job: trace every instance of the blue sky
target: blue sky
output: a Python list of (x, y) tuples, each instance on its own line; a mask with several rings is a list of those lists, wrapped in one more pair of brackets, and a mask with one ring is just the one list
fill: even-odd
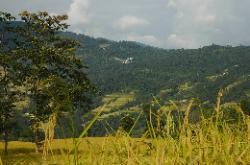
[(0, 0), (0, 10), (9, 12), (16, 14), (23, 10), (28, 10), (33, 12), (42, 11), (47, 11), (53, 14), (68, 14), (69, 18), (68, 23), (71, 25), (70, 30), (78, 33), (82, 33), (96, 37), (103, 37), (115, 40), (129, 40), (136, 41), (164, 48), (196, 48), (214, 43), (224, 45), (250, 45), (250, 9), (250, 0), (173, 0), (38, 0)]

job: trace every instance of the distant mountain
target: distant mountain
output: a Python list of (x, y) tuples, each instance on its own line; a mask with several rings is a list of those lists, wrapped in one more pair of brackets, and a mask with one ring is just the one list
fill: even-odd
[(104, 95), (119, 92), (128, 93), (133, 92), (137, 95), (137, 100), (145, 101), (155, 96), (167, 100), (172, 99), (181, 100), (196, 97), (204, 101), (214, 102), (217, 94), (220, 89), (226, 89), (225, 96), (225, 100), (238, 100), (250, 93), (250, 46), (240, 46), (236, 47), (226, 46), (212, 45), (197, 49), (184, 49), (168, 50), (147, 46), (136, 42), (124, 41), (116, 42), (101, 38), (93, 38), (85, 35), (66, 32), (61, 35), (75, 39), (82, 43), (84, 47), (78, 50), (78, 54), (89, 68), (88, 71), (89, 76), (103, 94)]

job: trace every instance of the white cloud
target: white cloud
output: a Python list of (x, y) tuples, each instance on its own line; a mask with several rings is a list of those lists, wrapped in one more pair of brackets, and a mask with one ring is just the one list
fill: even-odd
[(134, 16), (128, 15), (126, 16), (121, 17), (119, 20), (118, 20), (114, 22), (114, 27), (124, 30), (127, 29), (140, 26), (148, 25), (150, 23), (147, 20), (138, 18)]
[(197, 22), (209, 23), (213, 23), (215, 21), (216, 17), (215, 16), (211, 14), (206, 14), (208, 15), (197, 15), (195, 18)]
[(215, 0), (168, 0), (168, 7), (174, 9), (176, 13), (176, 18), (174, 22), (174, 29), (168, 37), (167, 43), (173, 47), (196, 48), (202, 45), (209, 44), (210, 38), (218, 32), (218, 30), (217, 21), (218, 17), (221, 17), (222, 12), (218, 11), (216, 5), (218, 5)]
[(89, 16), (88, 12), (89, 6), (89, 0), (73, 0), (73, 2), (71, 4), (67, 14), (68, 14), (69, 18), (69, 23), (72, 25), (81, 25), (87, 23), (89, 20)]
[[(105, 37), (110, 39), (119, 40), (129, 39), (149, 42), (156, 46), (161, 46), (166, 48), (181, 47), (190, 48), (208, 45), (212, 43), (219, 44), (226, 44), (237, 45), (241, 44), (250, 45), (250, 20), (250, 0), (128, 0), (124, 1), (118, 0), (44, 0), (40, 1), (24, 0), (0, 0), (0, 8), (4, 11), (10, 12), (16, 15), (22, 10), (26, 9), (32, 12), (42, 11), (44, 10), (50, 13), (69, 14), (69, 20), (67, 23), (71, 25), (70, 30), (80, 33), (97, 37)], [(132, 34), (141, 34), (139, 35), (130, 35)]]
[(213, 23), (215, 21), (216, 17), (216, 12), (212, 10), (214, 9), (209, 9), (209, 4), (207, 3), (211, 1), (211, 0), (209, 1), (207, 0), (207, 2), (199, 4), (201, 5), (196, 7), (198, 8), (195, 9), (193, 5), (191, 8), (192, 10), (191, 14), (194, 18), (194, 21), (204, 23)]
[(91, 27), (93, 28), (89, 28), (85, 30), (85, 34), (86, 33), (91, 36), (105, 37), (106, 32), (104, 31), (106, 30), (101, 27)]
[(167, 4), (168, 7), (176, 7), (176, 5), (175, 0), (169, 0)]
[(71, 31), (77, 34), (83, 34), (83, 32), (81, 28), (80, 28), (74, 27), (76, 28), (71, 29)]
[(134, 34), (130, 34), (127, 36), (127, 40), (132, 41), (143, 42), (143, 43), (156, 45), (160, 43), (159, 42), (158, 40), (155, 36), (151, 35), (140, 35)]
[(199, 42), (196, 41), (194, 37), (190, 36), (184, 35), (171, 34), (167, 39), (167, 43), (169, 47), (174, 48), (193, 48), (201, 46), (200, 44), (199, 46)]
[(177, 24), (182, 24), (180, 25), (186, 24), (190, 26), (205, 26), (213, 24), (216, 22), (217, 16), (222, 16), (220, 15), (224, 13), (217, 10), (218, 8), (218, 3), (214, 3), (217, 1), (213, 0), (169, 0), (169, 7), (175, 9), (176, 11), (176, 15), (177, 19), (176, 20)]
[(247, 24), (249, 17), (250, 12), (247, 8), (250, 4), (250, 0), (242, 0), (241, 2), (233, 0), (167, 0), (167, 5), (170, 10), (174, 12), (174, 21), (172, 22), (173, 28), (169, 35), (168, 33), (167, 41), (168, 47), (173, 47), (196, 48), (202, 46), (208, 45), (214, 43), (224, 45), (226, 44), (237, 45), (240, 43), (249, 43), (250, 40), (244, 35), (250, 31), (247, 28)]

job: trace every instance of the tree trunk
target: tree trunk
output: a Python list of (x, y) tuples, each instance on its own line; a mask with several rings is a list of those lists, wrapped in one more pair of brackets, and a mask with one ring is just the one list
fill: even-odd
[(4, 144), (5, 142), (4, 153), (6, 155), (8, 155), (8, 132), (5, 126), (4, 131)]
[(38, 153), (39, 153), (39, 145), (38, 147), (39, 139), (39, 134), (38, 136), (39, 131), (38, 133), (39, 128), (38, 124), (35, 124), (35, 126), (34, 130), (35, 128), (34, 132), (35, 136), (34, 138), (35, 148), (35, 152)]

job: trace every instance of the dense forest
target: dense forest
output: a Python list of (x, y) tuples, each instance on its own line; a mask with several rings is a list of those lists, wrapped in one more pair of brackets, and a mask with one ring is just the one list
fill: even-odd
[(81, 42), (85, 46), (77, 52), (89, 68), (88, 75), (103, 95), (115, 92), (136, 92), (138, 99), (147, 98), (160, 95), (164, 99), (168, 100), (172, 99), (181, 100), (196, 97), (204, 101), (214, 102), (214, 98), (220, 89), (225, 88), (227, 91), (225, 96), (226, 100), (239, 100), (247, 95), (250, 89), (249, 83), (250, 77), (250, 68), (249, 64), (250, 60), (250, 46), (239, 46), (235, 47), (229, 46), (220, 46), (215, 44), (197, 49), (188, 49), (166, 50), (141, 44), (140, 43), (125, 41), (116, 42), (100, 38), (95, 39), (84, 35), (71, 33), (62, 34), (68, 37), (75, 39)]
[[(76, 34), (69, 32), (61, 33), (62, 36), (76, 40), (82, 43), (83, 47), (78, 49), (77, 53), (88, 67), (87, 72), (90, 79), (95, 85), (99, 92), (99, 99), (95, 99), (95, 107), (108, 103), (100, 100), (115, 93), (122, 93), (112, 98), (119, 104), (118, 97), (129, 97), (125, 94), (132, 94), (133, 99), (129, 99), (118, 106), (110, 106), (103, 120), (93, 128), (93, 135), (104, 135), (108, 133), (103, 127), (111, 127), (110, 132), (113, 129), (118, 129), (120, 121), (129, 112), (135, 119), (139, 114), (138, 109), (143, 109), (153, 102), (157, 101), (161, 105), (170, 105), (170, 99), (180, 103), (184, 103), (193, 98), (197, 98), (206, 106), (210, 107), (214, 105), (218, 92), (223, 88), (223, 102), (239, 102), (248, 98), (250, 94), (250, 64), (250, 46), (220, 46), (214, 44), (197, 49), (174, 49), (168, 50), (154, 47), (135, 42), (125, 41), (116, 42), (101, 38), (94, 38), (81, 34)], [(142, 118), (137, 128), (138, 132), (142, 132), (145, 127), (145, 123)], [(109, 123), (108, 126), (103, 126), (103, 123)], [(155, 106), (156, 111), (160, 108)]]

